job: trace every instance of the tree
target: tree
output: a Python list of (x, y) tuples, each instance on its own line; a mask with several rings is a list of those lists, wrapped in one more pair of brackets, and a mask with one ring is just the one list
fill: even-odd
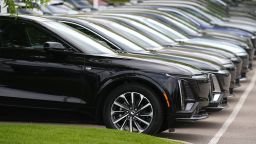
[[(16, 13), (16, 8), (14, 0), (3, 0), (6, 7), (7, 5), (9, 12), (9, 13), (13, 14)], [(44, 4), (50, 1), (51, 0), (21, 0), (18, 2), (22, 2), (26, 4), (26, 8), (33, 8), (33, 2), (39, 2), (40, 4)]]
[[(41, 4), (45, 4), (51, 0), (19, 0), (17, 1), (22, 2), (26, 4), (26, 8), (29, 9), (33, 8), (33, 2), (39, 2)], [(13, 14), (17, 13), (16, 12), (15, 0), (3, 0), (5, 4), (6, 7), (7, 5), (9, 12), (9, 13)], [(109, 3), (122, 3), (127, 2), (130, 0), (108, 0)]]

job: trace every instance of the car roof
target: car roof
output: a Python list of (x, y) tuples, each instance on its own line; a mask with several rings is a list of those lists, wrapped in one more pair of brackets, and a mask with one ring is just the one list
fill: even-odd
[(21, 19), (25, 20), (34, 21), (40, 23), (41, 22), (52, 21), (52, 20), (38, 16), (34, 16), (24, 15), (18, 15), (4, 14), (0, 14), (0, 18), (6, 18)]

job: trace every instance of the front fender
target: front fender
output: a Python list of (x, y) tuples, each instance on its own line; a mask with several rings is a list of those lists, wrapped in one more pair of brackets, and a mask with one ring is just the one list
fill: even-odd
[[(178, 80), (175, 78), (169, 76), (165, 76), (163, 75), (158, 77), (153, 74), (151, 75), (145, 75), (138, 73), (127, 73), (120, 75), (116, 75), (110, 78), (103, 82), (101, 86), (98, 91), (97, 95), (95, 99), (97, 100), (96, 103), (98, 105), (102, 105), (102, 103), (110, 91), (116, 87), (120, 85), (124, 84), (128, 82), (137, 82), (137, 83), (145, 85), (153, 89), (160, 97), (160, 99), (164, 101), (167, 109), (171, 109), (173, 110), (174, 105), (171, 105), (169, 108), (167, 105), (166, 99), (164, 95), (165, 93), (168, 97), (168, 101), (171, 103), (173, 103), (173, 94), (178, 84)], [(158, 81), (157, 81), (153, 79), (158, 79)]]

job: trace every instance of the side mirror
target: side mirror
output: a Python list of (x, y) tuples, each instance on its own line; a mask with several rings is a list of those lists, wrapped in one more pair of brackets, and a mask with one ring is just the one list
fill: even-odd
[(57, 51), (64, 52), (67, 50), (61, 43), (55, 42), (46, 42), (44, 45), (44, 49), (47, 51), (52, 51), (59, 52)]

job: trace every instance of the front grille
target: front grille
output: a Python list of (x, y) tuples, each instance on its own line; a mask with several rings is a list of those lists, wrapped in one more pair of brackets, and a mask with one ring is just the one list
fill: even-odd
[(238, 80), (241, 76), (242, 68), (242, 62), (238, 62), (240, 63), (235, 63), (236, 69), (236, 77)]
[(248, 54), (249, 58), (249, 60), (253, 60), (254, 54), (254, 49), (245, 49)]
[(243, 63), (242, 64), (242, 68), (247, 70), (249, 66), (249, 56), (243, 56), (239, 57), (241, 58)]
[(189, 85), (189, 83), (185, 81), (183, 84), (184, 86), (185, 97), (188, 99), (195, 99), (195, 97), (193, 93), (194, 93), (192, 89), (194, 89), (190, 86), (194, 85), (192, 86), (197, 86), (197, 84), (198, 83), (194, 82), (193, 83)]
[(187, 106), (187, 103), (192, 102), (196, 101), (195, 100), (195, 97), (193, 93), (192, 89), (189, 85), (187, 81), (183, 80), (179, 80), (178, 82), (179, 86), (179, 90), (176, 93), (176, 106), (177, 110), (185, 110)]

